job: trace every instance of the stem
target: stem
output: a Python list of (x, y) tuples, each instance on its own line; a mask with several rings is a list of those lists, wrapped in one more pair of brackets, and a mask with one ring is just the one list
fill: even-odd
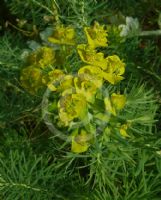
[(48, 8), (48, 7), (42, 4), (35, 0), (32, 0), (32, 2), (43, 8), (49, 12), (50, 14), (54, 15), (54, 12)]
[(141, 31), (143, 32), (139, 33), (139, 36), (146, 36), (157, 35), (155, 36), (161, 35), (161, 30), (154, 30), (150, 31)]

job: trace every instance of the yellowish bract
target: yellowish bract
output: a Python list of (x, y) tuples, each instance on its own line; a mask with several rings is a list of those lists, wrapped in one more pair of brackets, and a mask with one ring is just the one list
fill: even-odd
[(95, 66), (87, 65), (88, 66), (83, 66), (83, 67), (79, 69), (78, 74), (80, 78), (81, 76), (82, 80), (86, 80), (92, 82), (95, 87), (100, 88), (102, 86), (103, 82), (102, 71), (99, 67)]
[(72, 142), (71, 151), (75, 153), (82, 153), (88, 150), (89, 146), (90, 146), (89, 143), (89, 135), (86, 131), (82, 129), (80, 134), (78, 136), (78, 133), (74, 133), (72, 136)]
[(125, 138), (130, 136), (127, 134), (128, 125), (126, 124), (122, 124), (124, 125), (121, 125), (120, 129), (120, 133), (122, 137), (124, 137)]
[(88, 64), (95, 66), (101, 67), (103, 69), (107, 67), (107, 61), (104, 57), (104, 54), (101, 52), (97, 53), (95, 49), (90, 48), (90, 46), (85, 44), (81, 44), (77, 46), (78, 53), (82, 61)]
[(113, 93), (111, 96), (111, 100), (112, 104), (116, 109), (117, 110), (122, 110), (124, 107), (126, 103), (126, 97), (124, 95)]
[(106, 111), (114, 115), (115, 117), (117, 113), (117, 111), (121, 110), (125, 107), (126, 101), (126, 97), (123, 95), (118, 94), (114, 93), (111, 95), (111, 99), (110, 97), (105, 97), (104, 100)]
[(83, 80), (83, 81), (78, 77), (77, 76), (74, 80), (74, 84), (76, 91), (76, 93), (84, 95), (84, 96), (88, 102), (89, 102), (93, 103), (95, 99), (95, 95), (97, 91), (98, 87), (89, 80)]
[(105, 97), (104, 100), (105, 108), (108, 113), (113, 115), (116, 116), (116, 111), (115, 107), (113, 107), (112, 103), (109, 97)]

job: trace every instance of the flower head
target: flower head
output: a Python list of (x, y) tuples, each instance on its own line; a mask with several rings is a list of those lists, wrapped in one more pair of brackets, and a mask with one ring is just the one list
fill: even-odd
[(48, 39), (49, 42), (56, 44), (62, 44), (71, 45), (75, 45), (75, 30), (73, 28), (69, 27), (64, 27), (63, 25), (60, 25), (56, 26), (54, 31), (53, 32), (53, 33)]
[(95, 49), (90, 48), (90, 46), (85, 44), (81, 44), (77, 46), (78, 53), (82, 61), (86, 63), (91, 65), (100, 67), (104, 69), (104, 67), (105, 69), (107, 65), (107, 61), (104, 57), (104, 54), (101, 52), (97, 53)]
[(43, 81), (48, 87), (51, 91), (55, 91), (57, 90), (57, 86), (58, 86), (60, 81), (64, 75), (65, 75), (63, 71), (58, 69), (53, 69), (55, 70), (50, 71), (47, 76), (43, 79)]
[(120, 59), (117, 55), (112, 55), (114, 56), (109, 56), (105, 59), (107, 59), (107, 66), (103, 73), (103, 75), (104, 79), (111, 83), (111, 84), (115, 84), (120, 81), (124, 79), (122, 76), (124, 74), (125, 70), (125, 65)]
[(86, 97), (87, 102), (89, 102), (93, 103), (95, 99), (95, 95), (97, 91), (98, 87), (92, 82), (94, 81), (86, 80), (81, 80), (81, 78), (80, 77), (76, 77), (74, 80), (74, 84), (76, 91), (76, 93), (84, 95), (85, 99)]
[(72, 90), (74, 86), (74, 82), (73, 84), (74, 80), (72, 75), (66, 75), (61, 79), (59, 89), (58, 87), (59, 91), (63, 92), (62, 91), (68, 90), (66, 89), (71, 89)]
[(28, 56), (27, 61), (28, 64), (35, 65), (38, 67), (43, 68), (48, 67), (48, 66), (53, 64), (55, 61), (55, 53), (53, 49), (49, 47), (44, 46), (44, 47), (39, 48), (34, 52), (30, 55)]
[(66, 126), (68, 126), (70, 122), (74, 120), (74, 119), (78, 119), (83, 120), (85, 117), (87, 113), (87, 103), (85, 97), (81, 94), (72, 93), (71, 89), (68, 94), (68, 91), (63, 93), (62, 96), (58, 102), (59, 115), (60, 119), (64, 124)]
[(88, 66), (83, 66), (83, 67), (79, 69), (78, 74), (80, 78), (81, 76), (82, 81), (83, 80), (91, 81), (93, 84), (94, 85), (98, 88), (100, 88), (102, 86), (103, 82), (102, 71), (99, 67), (95, 66), (87, 65)]
[(98, 21), (97, 23), (96, 21), (93, 27), (85, 27), (84, 30), (86, 34), (88, 42), (88, 43), (90, 46), (90, 47), (94, 49), (94, 48), (99, 47), (106, 47), (107, 45), (107, 32), (104, 28), (104, 24), (103, 26), (99, 25)]
[(68, 75), (64, 74), (65, 73), (61, 70), (59, 69), (55, 69), (51, 71), (43, 78), (43, 83), (48, 86), (48, 88), (52, 91), (56, 91), (61, 92), (65, 90), (73, 87), (73, 77), (72, 75)]
[(21, 77), (20, 78), (22, 86), (30, 92), (31, 94), (35, 94), (44, 84), (42, 82), (42, 73), (41, 69), (37, 68), (34, 66), (30, 66), (25, 68), (24, 68), (21, 73)]

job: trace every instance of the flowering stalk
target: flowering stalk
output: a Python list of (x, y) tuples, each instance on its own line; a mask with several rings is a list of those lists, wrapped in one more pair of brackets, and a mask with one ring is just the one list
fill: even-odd
[[(87, 151), (89, 147), (93, 144), (97, 135), (101, 137), (100, 141), (101, 141), (110, 137), (114, 134), (118, 134), (123, 139), (127, 139), (131, 137), (129, 130), (132, 124), (136, 122), (135, 120), (126, 118), (124, 120), (122, 113), (124, 114), (127, 105), (128, 107), (127, 95), (115, 91), (115, 85), (124, 79), (125, 67), (125, 63), (120, 59), (118, 55), (109, 55), (105, 57), (103, 52), (98, 50), (99, 47), (106, 48), (108, 47), (107, 30), (97, 22), (92, 27), (84, 27), (84, 31), (87, 41), (86, 43), (77, 44), (76, 32), (72, 27), (59, 24), (53, 29), (53, 33), (48, 37), (48, 41), (53, 45), (53, 47), (44, 46), (39, 48), (29, 55), (26, 60), (26, 67), (22, 70), (21, 79), (22, 86), (28, 90), (32, 94), (36, 93), (46, 87), (49, 89), (54, 98), (54, 107), (49, 109), (54, 112), (54, 120), (59, 128), (65, 130), (71, 140), (71, 151), (75, 153), (82, 153)], [(65, 49), (71, 48), (75, 49), (82, 62), (75, 75), (69, 74), (70, 67), (67, 74), (65, 64), (69, 62), (67, 57), (62, 68), (57, 63), (57, 50), (53, 48), (56, 46)], [(114, 90), (108, 94), (104, 94), (105, 85), (110, 85)], [(101, 128), (101, 134), (96, 133)], [(60, 51), (61, 55), (64, 51)]]

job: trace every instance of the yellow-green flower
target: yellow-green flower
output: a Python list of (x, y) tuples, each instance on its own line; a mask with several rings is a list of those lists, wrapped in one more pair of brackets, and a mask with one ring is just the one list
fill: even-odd
[(61, 70), (59, 69), (55, 69), (48, 73), (48, 74), (43, 80), (44, 84), (46, 84), (51, 91), (57, 91), (61, 92), (65, 90), (73, 87), (73, 77), (72, 75), (68, 75), (64, 74), (65, 73)]
[(44, 47), (39, 48), (34, 52), (30, 55), (28, 56), (27, 61), (28, 64), (35, 65), (38, 67), (43, 68), (48, 67), (48, 66), (53, 64), (55, 61), (55, 53), (53, 49), (49, 47), (44, 46)]
[(86, 132), (86, 131), (82, 129), (79, 135), (78, 132), (79, 131), (75, 131), (72, 135), (72, 142), (71, 151), (75, 153), (81, 153), (87, 151), (90, 145), (89, 142), (90, 138), (90, 134)]
[(123, 95), (118, 94), (114, 93), (111, 95), (111, 98), (107, 97), (104, 98), (105, 107), (107, 112), (113, 114), (115, 117), (117, 113), (117, 111), (121, 110), (125, 107), (126, 101), (126, 97)]
[(89, 102), (93, 103), (95, 99), (95, 95), (97, 91), (98, 87), (93, 83), (93, 81), (88, 80), (84, 80), (82, 81), (80, 77), (75, 77), (74, 81), (74, 85), (76, 90), (76, 93), (84, 95), (84, 96), (88, 102)]
[(84, 30), (86, 34), (88, 42), (88, 43), (90, 46), (90, 47), (94, 49), (94, 48), (99, 47), (106, 47), (107, 45), (107, 30), (104, 29), (104, 25), (102, 26), (98, 24), (100, 23), (96, 22), (95, 23), (93, 27), (85, 27)]
[(59, 116), (62, 123), (66, 126), (68, 126), (70, 122), (74, 120), (74, 119), (78, 119), (83, 120), (85, 117), (87, 113), (87, 103), (85, 98), (82, 94), (78, 94), (72, 93), (71, 90), (68, 94), (68, 92), (64, 92), (61, 97), (59, 101), (58, 102)]
[(55, 44), (62, 44), (71, 45), (75, 45), (75, 30), (73, 28), (69, 27), (65, 27), (62, 25), (57, 25), (54, 30), (52, 35), (48, 38), (48, 41)]
[(42, 82), (42, 73), (41, 69), (37, 68), (34, 66), (31, 66), (27, 67), (22, 70), (20, 80), (23, 87), (28, 90), (31, 94), (35, 94), (44, 84)]
[(90, 46), (85, 44), (81, 44), (77, 46), (78, 53), (82, 61), (88, 64), (95, 66), (101, 67), (103, 69), (107, 67), (107, 61), (104, 57), (104, 54), (101, 52), (97, 53), (95, 49), (90, 48)]
[(94, 86), (95, 85), (98, 89), (99, 88), (102, 86), (103, 82), (102, 71), (99, 67), (95, 66), (87, 65), (88, 66), (83, 66), (83, 67), (79, 69), (78, 73), (79, 77), (81, 77), (82, 80), (86, 80), (92, 82)]
[(115, 84), (120, 81), (124, 79), (125, 78), (121, 76), (124, 74), (125, 70), (125, 65), (120, 59), (117, 55), (112, 55), (114, 56), (109, 56), (105, 59), (107, 59), (107, 68), (104, 70), (103, 75), (104, 79), (111, 83), (111, 84)]
[(43, 78), (44, 85), (45, 83), (51, 91), (56, 91), (60, 82), (60, 81), (64, 76), (65, 75), (63, 71), (58, 69), (53, 69), (55, 70), (50, 71), (47, 76)]

